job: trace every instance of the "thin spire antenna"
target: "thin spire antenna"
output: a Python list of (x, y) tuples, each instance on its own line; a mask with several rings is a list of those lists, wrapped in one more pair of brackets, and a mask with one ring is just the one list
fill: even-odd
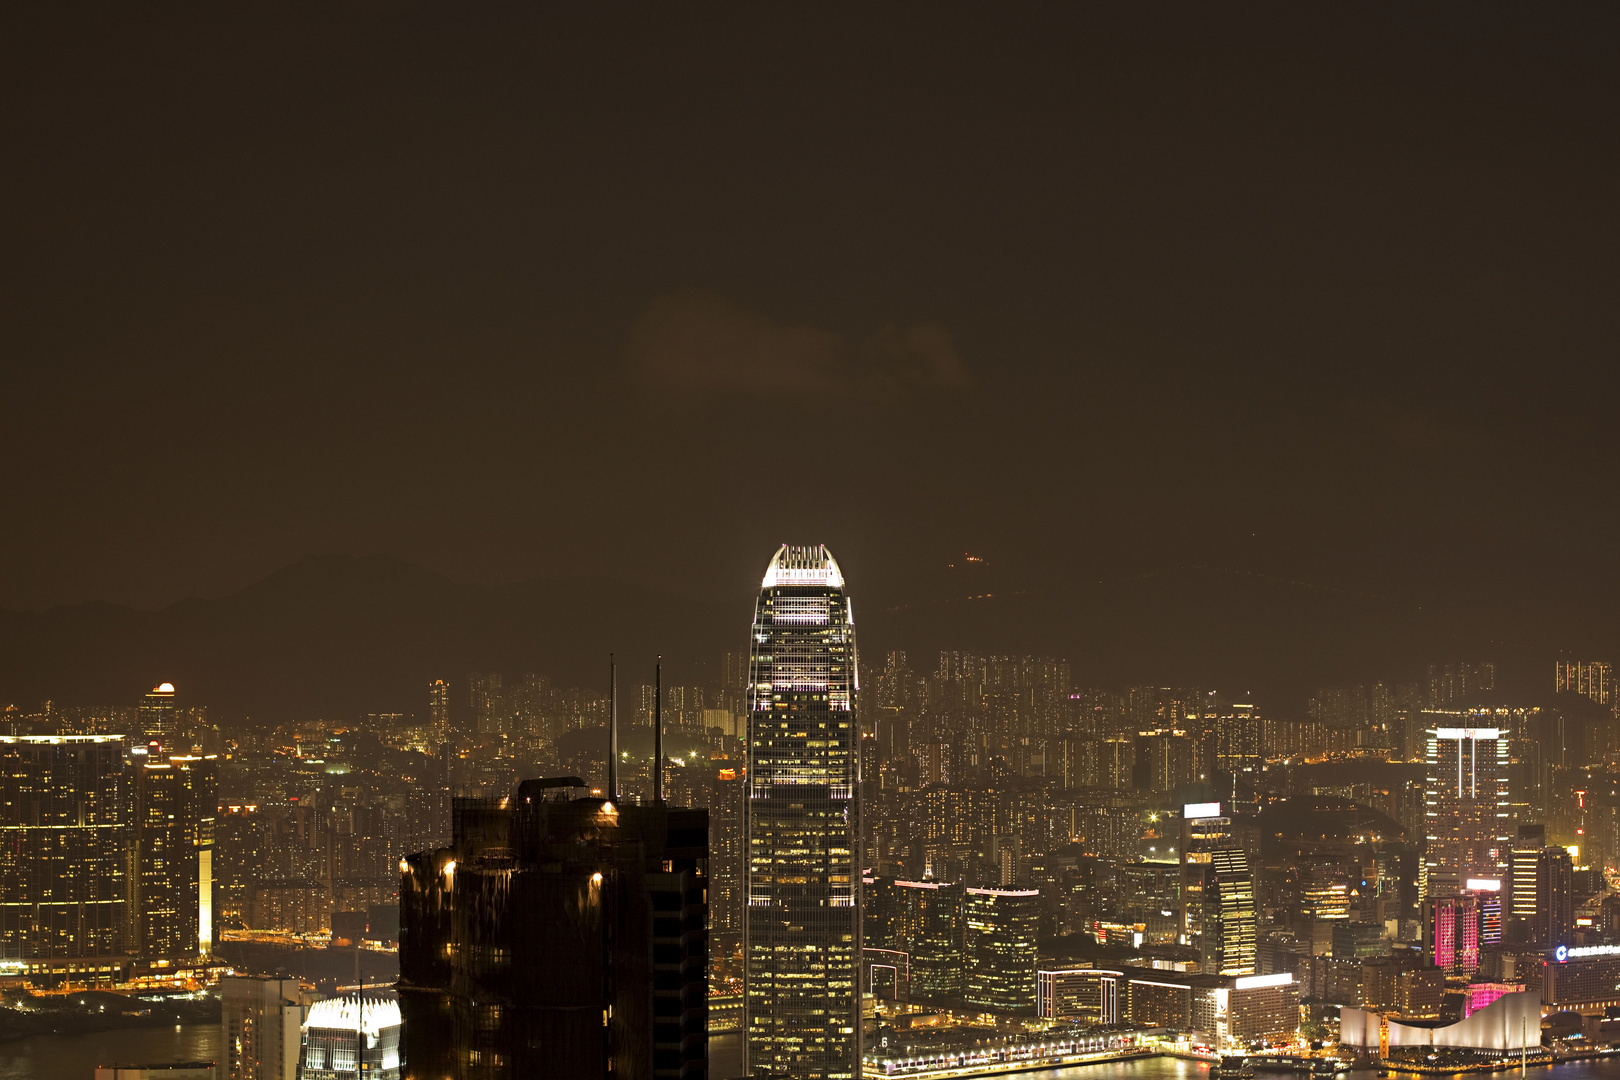
[(660, 806), (663, 802), (663, 776), (664, 766), (662, 750), (662, 737), (663, 733), (662, 720), (661, 661), (661, 654), (659, 654), (655, 668), (655, 721), (654, 804)]
[(614, 655), (610, 652), (610, 713), (608, 759), (608, 797), (610, 802), (616, 803), (618, 798), (617, 777), (618, 737), (616, 679), (616, 664)]

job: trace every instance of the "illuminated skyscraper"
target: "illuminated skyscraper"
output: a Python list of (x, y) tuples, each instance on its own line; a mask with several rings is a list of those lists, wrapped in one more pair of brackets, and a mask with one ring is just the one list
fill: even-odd
[(1495, 727), (1443, 727), (1428, 731), (1426, 813), (1428, 844), (1424, 860), (1423, 897), (1449, 896), (1461, 890), (1469, 879), (1502, 879), (1506, 874), (1510, 845), (1508, 833), (1508, 732)]
[(1470, 879), (1462, 895), (1472, 897), (1476, 901), (1478, 914), (1478, 943), (1481, 948), (1496, 948), (1502, 944), (1504, 937), (1504, 898), (1501, 881), (1494, 879)]
[(856, 724), (857, 658), (851, 609), (840, 568), (824, 546), (781, 546), (764, 575), (750, 640), (746, 914), (745, 1064), (750, 1077), (791, 1077), (801, 1080), (855, 1080), (860, 1056), (857, 966), (860, 947), (860, 881), (855, 862), (860, 774)]
[(1228, 975), (1253, 975), (1256, 970), (1257, 926), (1254, 877), (1241, 841), (1233, 834), (1231, 819), (1222, 816), (1220, 803), (1184, 804), (1181, 832), (1181, 930), (1183, 942), (1201, 946), (1204, 972)]
[(1200, 944), (1203, 958), (1202, 969), (1205, 973), (1228, 975), (1254, 975), (1257, 971), (1257, 916), (1254, 879), (1245, 851), (1229, 848), (1212, 852), (1210, 863), (1205, 866), (1201, 893), (1204, 911)]
[(964, 954), (966, 965), (963, 999), (972, 1004), (991, 1009), (1012, 1010), (1031, 1008), (1036, 1004), (1036, 976), (1039, 890), (967, 889), (964, 898)]
[(1479, 895), (1471, 894), (1437, 897), (1426, 901), (1424, 907), (1423, 943), (1424, 959), (1427, 963), (1450, 974), (1472, 974), (1479, 966), (1481, 908)]
[(126, 940), (128, 830), (126, 781), (121, 738), (114, 736), (0, 736), (0, 972), (10, 975), (68, 973), (73, 982), (113, 984), (130, 948)]
[(173, 743), (176, 736), (177, 714), (175, 699), (176, 690), (172, 683), (164, 682), (146, 694), (139, 708), (139, 717), (141, 733), (146, 740), (159, 742), (165, 750), (174, 749)]
[(711, 836), (710, 925), (716, 936), (716, 951), (723, 956), (722, 948), (734, 950), (742, 934), (744, 913), (743, 890), (746, 784), (735, 767), (720, 768), (709, 789), (709, 803)]
[(217, 779), (214, 757), (177, 756), (147, 763), (135, 768), (135, 846), (133, 894), (138, 950), (147, 960), (188, 960), (213, 951), (213, 880), (214, 828), (217, 811)]
[(906, 953), (909, 963), (909, 992), (911, 1000), (941, 1000), (961, 996), (963, 969), (962, 947), (963, 933), (962, 919), (963, 887), (960, 883), (902, 881), (879, 878), (865, 893), (864, 945)]
[(369, 1080), (400, 1080), (402, 1073), (400, 1052), (402, 1020), (400, 1005), (390, 998), (355, 995), (320, 1000), (310, 1007), (303, 1029), (298, 1075), (305, 1080), (347, 1080), (361, 1075)]
[(1511, 850), (1509, 873), (1505, 881), (1509, 895), (1505, 914), (1511, 925), (1517, 923), (1522, 933), (1530, 933), (1537, 916), (1538, 865), (1541, 852), (1545, 847), (1545, 826), (1540, 824), (1526, 824), (1519, 827), (1518, 836)]
[(1221, 804), (1212, 802), (1184, 804), (1180, 831), (1181, 895), (1181, 917), (1180, 936), (1183, 944), (1190, 944), (1201, 934), (1204, 910), (1202, 894), (1205, 872), (1215, 851), (1238, 847), (1231, 834), (1229, 818), (1221, 816)]
[(429, 687), (429, 722), (435, 741), (442, 741), (447, 738), (450, 732), (449, 685), (443, 680), (435, 680)]
[(1537, 854), (1535, 917), (1531, 924), (1532, 940), (1552, 946), (1568, 943), (1569, 935), (1574, 926), (1573, 881), (1573, 869), (1571, 856), (1567, 850), (1550, 846)]

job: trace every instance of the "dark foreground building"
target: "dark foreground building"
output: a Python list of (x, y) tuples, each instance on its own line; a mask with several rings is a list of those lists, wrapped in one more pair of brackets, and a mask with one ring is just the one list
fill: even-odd
[(403, 859), (399, 998), (403, 1022), (403, 1077), (424, 1080), (548, 1077), (557, 1080), (699, 1080), (707, 1076), (707, 810), (614, 804), (610, 799), (586, 797), (580, 779), (526, 780), (510, 800), (455, 800), (453, 846)]

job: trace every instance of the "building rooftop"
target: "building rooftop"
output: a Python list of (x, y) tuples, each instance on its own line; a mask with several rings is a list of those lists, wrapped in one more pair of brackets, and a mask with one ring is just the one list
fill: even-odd
[(401, 1025), (401, 1015), (398, 1003), (389, 999), (366, 997), (363, 1010), (358, 1008), (359, 1000), (355, 995), (322, 1000), (310, 1007), (305, 1029), (325, 1029), (354, 1031), (359, 1023), (367, 1036), (377, 1036), (385, 1029)]
[(773, 557), (763, 578), (762, 587), (769, 588), (780, 585), (814, 585), (843, 588), (844, 582), (839, 566), (824, 545), (803, 546), (783, 544)]

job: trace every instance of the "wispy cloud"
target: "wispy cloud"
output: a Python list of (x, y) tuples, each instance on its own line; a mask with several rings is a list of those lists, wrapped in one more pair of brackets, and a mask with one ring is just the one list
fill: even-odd
[(857, 342), (834, 331), (806, 325), (785, 325), (711, 292), (692, 290), (664, 294), (656, 297), (630, 327), (628, 359), (648, 390), (703, 396), (799, 394), (831, 396), (880, 395), (966, 387), (971, 381), (946, 327), (934, 322), (886, 326)]

